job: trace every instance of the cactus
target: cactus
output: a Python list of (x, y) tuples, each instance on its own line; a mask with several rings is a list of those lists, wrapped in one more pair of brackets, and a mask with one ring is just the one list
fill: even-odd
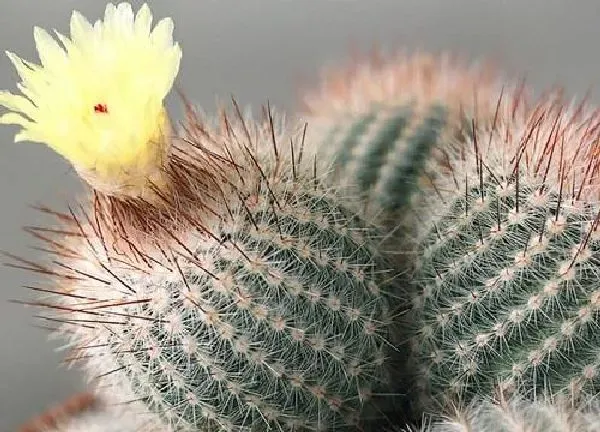
[[(144, 430), (235, 431), (250, 430), (311, 431), (368, 429), (393, 395), (399, 366), (417, 366), (415, 385), (422, 406), (461, 404), (498, 391), (521, 392), (528, 398), (547, 391), (577, 399), (594, 393), (600, 364), (594, 328), (600, 290), (596, 290), (599, 210), (596, 157), (600, 114), (548, 98), (529, 110), (522, 86), (511, 87), (508, 99), (495, 76), (426, 56), (369, 64), (325, 82), (325, 92), (307, 97), (309, 132), (278, 125), (269, 108), (261, 124), (245, 118), (235, 104), (235, 116), (222, 112), (219, 127), (200, 117), (188, 106), (182, 134), (174, 130), (162, 102), (178, 71), (181, 51), (171, 38), (172, 23), (165, 19), (150, 33), (151, 15), (146, 5), (134, 16), (130, 5), (107, 6), (104, 23), (93, 26), (76, 13), (71, 21), (72, 41), (59, 35), (65, 50), (38, 28), (35, 35), (43, 66), (35, 66), (9, 54), (22, 79), (23, 97), (0, 91), (0, 104), (10, 109), (0, 120), (24, 128), (15, 139), (45, 142), (68, 160), (90, 187), (88, 201), (65, 214), (41, 208), (59, 220), (60, 229), (31, 228), (30, 233), (50, 246), (51, 264), (38, 264), (15, 257), (20, 266), (52, 277), (54, 287), (31, 287), (43, 297), (30, 303), (51, 312), (44, 319), (59, 323), (58, 331), (102, 394), (145, 421)], [(406, 252), (406, 244), (415, 245), (411, 287), (399, 287), (395, 266), (386, 255)], [(392, 324), (408, 294), (414, 307), (405, 322), (415, 326), (394, 334)], [(411, 362), (403, 361), (393, 347), (410, 334)], [(135, 54), (148, 74), (141, 89)], [(106, 78), (103, 85), (88, 78), (94, 70)], [(96, 55), (99, 46), (115, 57)], [(307, 137), (297, 149), (298, 134)]]
[[(66, 52), (40, 29), (34, 33), (44, 66), (28, 68), (14, 54), (11, 58), (21, 74), (23, 96), (0, 92), (0, 103), (11, 110), (0, 118), (3, 123), (16, 123), (24, 128), (16, 137), (44, 142), (65, 157), (90, 187), (88, 199), (65, 214), (41, 208), (58, 219), (61, 229), (31, 228), (31, 232), (50, 246), (51, 263), (37, 264), (21, 259), (21, 266), (52, 277), (54, 286), (32, 288), (43, 296), (30, 303), (50, 311), (46, 319), (60, 324), (58, 333), (67, 338), (72, 360), (79, 360), (99, 391), (114, 403), (132, 403), (131, 412), (148, 415), (147, 424), (168, 430), (213, 431), (268, 430), (343, 430), (362, 425), (378, 414), (371, 402), (381, 394), (392, 394), (388, 372), (395, 364), (389, 330), (398, 305), (396, 279), (392, 265), (376, 250), (381, 235), (356, 208), (355, 200), (324, 183), (312, 152), (297, 147), (300, 130), (290, 129), (267, 109), (261, 124), (246, 119), (236, 103), (234, 115), (222, 112), (219, 125), (198, 115), (187, 102), (182, 132), (174, 130), (163, 106), (163, 99), (177, 73), (181, 51), (171, 38), (172, 22), (163, 19), (150, 34), (151, 15), (146, 5), (134, 16), (129, 4), (106, 8), (105, 21), (92, 26), (76, 13), (71, 22), (72, 41), (62, 37)], [(68, 94), (76, 100), (52, 100), (65, 84), (74, 87)], [(139, 85), (140, 63), (149, 82), (142, 90)], [(103, 83), (89, 79), (90, 69), (106, 78)], [(97, 55), (99, 47), (115, 56)], [(69, 125), (68, 137), (58, 125)]]
[(435, 187), (437, 194), (422, 194), (411, 209), (420, 221), (414, 234), (418, 258), (413, 279), (417, 292), (413, 300), (413, 364), (418, 365), (416, 373), (421, 403), (426, 407), (439, 404), (443, 407), (501, 391), (522, 393), (524, 397), (533, 397), (544, 392), (567, 395), (575, 400), (589, 400), (597, 394), (600, 341), (596, 332), (599, 300), (598, 221), (597, 138), (600, 116), (584, 104), (566, 104), (556, 95), (551, 95), (535, 104), (526, 122), (501, 120), (492, 129), (476, 129), (472, 139), (459, 154), (448, 147), (448, 174), (438, 177)]
[[(419, 182), (438, 175), (438, 170), (425, 171), (427, 161), (433, 157), (443, 162), (444, 154), (438, 154), (438, 143), (462, 143), (471, 130), (469, 118), (474, 115), (483, 123), (493, 123), (496, 112), (509, 111), (515, 115), (522, 115), (522, 109), (517, 102), (524, 98), (503, 99), (500, 75), (489, 65), (467, 65), (459, 59), (446, 55), (435, 56), (418, 53), (413, 55), (399, 54), (393, 57), (376, 56), (355, 66), (335, 71), (324, 78), (321, 88), (307, 93), (303, 99), (303, 113), (309, 124), (309, 145), (317, 146), (317, 150), (333, 167), (330, 182), (338, 186), (346, 186), (360, 195), (365, 206), (392, 231), (397, 231)], [(516, 96), (524, 91), (524, 86), (511, 87)], [(398, 252), (397, 238), (391, 245)]]
[(374, 206), (375, 213), (381, 211), (385, 216), (394, 215), (408, 204), (421, 168), (428, 158), (431, 148), (437, 141), (446, 121), (446, 111), (443, 106), (435, 105), (424, 115), (419, 114), (411, 104), (392, 107), (374, 107), (365, 114), (352, 117), (352, 123), (349, 130), (342, 132), (343, 136), (336, 136), (337, 128), (321, 142), (323, 147), (334, 151), (331, 157), (333, 167), (331, 180), (337, 184), (345, 184), (344, 177), (349, 176), (357, 188), (367, 208)]
[[(50, 270), (60, 287), (35, 304), (59, 311), (47, 318), (65, 323), (60, 331), (69, 337), (75, 360), (82, 357), (89, 377), (102, 376), (103, 392), (118, 392), (123, 402), (140, 398), (172, 430), (263, 430), (270, 427), (280, 430), (326, 430), (353, 426), (372, 396), (387, 389), (388, 331), (395, 301), (385, 292), (393, 288), (394, 276), (374, 246), (379, 238), (360, 217), (340, 204), (334, 190), (325, 190), (310, 173), (311, 161), (297, 163), (283, 148), (271, 150), (271, 137), (288, 143), (273, 129), (227, 120), (228, 129), (211, 132), (206, 124), (187, 125), (203, 131), (203, 139), (194, 141), (198, 147), (220, 142), (231, 154), (229, 178), (213, 191), (222, 203), (209, 210), (200, 200), (196, 212), (186, 208), (172, 221), (148, 218), (167, 227), (144, 239), (139, 229), (96, 194), (86, 209), (63, 216), (62, 239), (45, 237), (60, 257)], [(265, 152), (242, 154), (257, 143), (276, 156), (266, 160)], [(188, 179), (197, 182), (195, 193), (207, 193), (200, 179)], [(187, 148), (189, 160), (203, 156)], [(142, 214), (153, 211), (149, 205)]]
[(531, 401), (516, 397), (508, 399), (492, 400), (487, 398), (476, 400), (463, 409), (455, 409), (452, 415), (447, 416), (444, 420), (434, 419), (429, 420), (421, 428), (395, 428), (395, 432), (515, 432), (519, 431), (536, 432), (593, 432), (600, 429), (600, 412), (597, 406), (589, 406), (585, 408), (575, 407), (564, 400), (554, 400), (543, 398), (537, 401)]
[[(449, 154), (463, 152), (473, 133), (471, 118), (477, 117), (477, 128), (493, 127), (497, 123), (524, 118), (527, 111), (527, 91), (524, 85), (506, 84), (497, 71), (487, 65), (468, 64), (447, 55), (434, 56), (418, 53), (361, 61), (357, 66), (335, 71), (323, 80), (322, 87), (305, 95), (302, 113), (308, 122), (307, 146), (312, 147), (324, 165), (332, 164), (327, 182), (359, 196), (365, 212), (377, 221), (385, 235), (380, 248), (408, 277), (414, 269), (417, 245), (411, 234), (419, 223), (412, 209), (420, 194), (436, 194), (436, 183), (451, 175), (446, 166)], [(396, 381), (406, 383), (413, 380), (411, 370), (414, 365), (410, 362), (393, 374)], [(410, 339), (405, 331), (397, 331), (394, 340), (398, 346)], [(408, 282), (403, 285), (403, 296), (410, 298), (416, 296)], [(397, 321), (411, 327), (411, 314), (399, 316)]]
[[(420, 369), (415, 373), (420, 401), (426, 407), (440, 403), (444, 406), (493, 392), (497, 387), (504, 390), (521, 390), (530, 397), (544, 390), (578, 397), (594, 389), (598, 364), (594, 332), (597, 266), (594, 254), (598, 211), (595, 174), (597, 115), (582, 106), (565, 107), (553, 94), (531, 107), (523, 85), (483, 86), (484, 92), (470, 106), (460, 94), (439, 85), (453, 81), (440, 73), (437, 81), (424, 73), (429, 87), (425, 98), (415, 74), (396, 71), (432, 70), (420, 67), (418, 61), (413, 64), (385, 64), (374, 71), (368, 67), (334, 79), (330, 89), (319, 94), (309, 117), (318, 124), (321, 145), (338, 164), (334, 184), (359, 186), (364, 201), (384, 217), (387, 230), (399, 232), (385, 248), (402, 254), (406, 265), (414, 268), (413, 312), (405, 318), (415, 356), (406, 364)], [(372, 121), (373, 104), (407, 111), (407, 106), (421, 107), (418, 125), (426, 124), (439, 95), (438, 110), (444, 109), (445, 120), (423, 128), (431, 135), (425, 141), (432, 149), (412, 145), (417, 140), (403, 139), (400, 126), (387, 136), (389, 156), (381, 157), (385, 133), (378, 133), (394, 121), (383, 115), (383, 122)], [(396, 154), (415, 153), (412, 147), (424, 152), (412, 168), (412, 178), (420, 172), (424, 178), (416, 185), (386, 180), (404, 175), (405, 167), (396, 165)], [(321, 130), (336, 130), (339, 118), (361, 109), (374, 126), (367, 132), (359, 127), (342, 128), (342, 139)], [(399, 78), (413, 78), (404, 88), (398, 84)], [(476, 90), (478, 81), (468, 81)], [(463, 70), (453, 78), (466, 76)], [(407, 117), (394, 120), (400, 125)]]
[(393, 287), (394, 276), (374, 247), (376, 235), (356, 214), (343, 207), (333, 191), (323, 190), (306, 166), (287, 157), (284, 149), (277, 149), (269, 162), (261, 152), (242, 158), (233, 136), (242, 141), (246, 130), (252, 142), (243, 142), (241, 149), (249, 150), (254, 142), (270, 143), (271, 136), (281, 139), (275, 130), (227, 120), (228, 130), (209, 132), (207, 124), (195, 123), (206, 135), (198, 145), (230, 138), (220, 144), (239, 156), (229, 161), (240, 171), (233, 170), (228, 182), (221, 184), (222, 205), (209, 217), (201, 206), (194, 219), (178, 220), (176, 232), (165, 231), (160, 243), (124, 235), (114, 229), (102, 207), (63, 218), (67, 226), (61, 231), (67, 240), (52, 240), (61, 258), (53, 270), (58, 283), (72, 282), (38, 303), (61, 311), (51, 319), (66, 322), (62, 329), (81, 358), (90, 358), (86, 365), (90, 377), (101, 375), (110, 389), (128, 389), (128, 395), (142, 400), (174, 430), (263, 430), (270, 427), (280, 430), (330, 430), (356, 420), (372, 395), (385, 388), (389, 327), (393, 301), (385, 292)]

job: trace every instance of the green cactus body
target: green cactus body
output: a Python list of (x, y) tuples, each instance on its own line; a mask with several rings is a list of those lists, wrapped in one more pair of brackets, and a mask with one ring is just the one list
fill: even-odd
[[(389, 390), (390, 342), (389, 327), (397, 304), (393, 294), (396, 276), (377, 250), (378, 234), (351, 209), (347, 200), (344, 205), (333, 190), (324, 190), (312, 172), (313, 161), (298, 162), (285, 146), (272, 147), (274, 142), (290, 143), (270, 125), (265, 129), (245, 121), (234, 128), (228, 119), (226, 131), (215, 132), (202, 143), (220, 142), (228, 135), (226, 145), (237, 163), (223, 187), (221, 207), (213, 214), (199, 207), (197, 219), (175, 224), (170, 239), (153, 244), (151, 238), (127, 236), (103, 228), (93, 217), (73, 216), (66, 221), (79, 232), (62, 245), (71, 252), (62, 259), (63, 278), (72, 278), (70, 289), (57, 292), (48, 302), (69, 309), (59, 315), (72, 346), (85, 356), (89, 375), (101, 375), (103, 386), (127, 400), (136, 400), (158, 416), (148, 420), (174, 430), (212, 431), (273, 430), (351, 430), (362, 421), (373, 395)], [(110, 249), (115, 240), (136, 248), (118, 254)], [(249, 151), (258, 142), (256, 155)]]
[[(503, 97), (505, 83), (494, 70), (481, 64), (468, 64), (446, 54), (434, 56), (418, 52), (414, 54), (375, 55), (343, 68), (335, 69), (326, 74), (318, 89), (308, 92), (303, 99), (305, 116), (308, 122), (309, 138), (306, 146), (315, 147), (323, 164), (331, 164), (331, 183), (349, 188), (353, 193), (361, 196), (363, 205), (381, 222), (387, 233), (400, 234), (404, 230), (413, 230), (412, 221), (405, 218), (415, 192), (434, 180), (440, 173), (439, 166), (429, 167), (428, 160), (435, 159), (441, 167), (447, 163), (446, 154), (440, 151), (438, 144), (444, 141), (444, 147), (454, 144), (459, 150), (469, 137), (471, 127), (470, 116), (476, 116), (481, 125), (491, 125), (498, 113), (508, 113), (521, 119), (524, 106), (516, 102), (526, 90), (509, 85), (505, 93), (519, 96)], [(389, 245), (399, 253), (398, 241), (402, 238), (395, 236)], [(432, 188), (426, 193), (436, 193)]]
[(600, 301), (598, 213), (597, 182), (589, 173), (594, 163), (594, 142), (587, 131), (596, 127), (599, 118), (592, 114), (586, 115), (557, 103), (540, 102), (528, 122), (475, 133), (470, 152), (454, 156), (453, 164), (445, 182), (437, 185), (441, 195), (425, 197), (413, 208), (421, 221), (417, 235), (418, 258), (413, 279), (419, 291), (414, 300), (413, 320), (416, 327), (413, 340), (414, 364), (419, 364), (418, 379), (425, 405), (435, 402), (446, 406), (501, 391), (518, 391), (529, 397), (546, 392), (576, 397), (596, 393), (600, 363), (600, 337), (597, 330)]
[[(444, 55), (436, 57), (418, 54), (372, 62), (368, 61), (334, 73), (332, 78), (324, 80), (322, 88), (306, 96), (308, 127), (307, 147), (313, 148), (321, 165), (330, 165), (328, 182), (359, 197), (368, 217), (374, 219), (385, 235), (378, 248), (393, 260), (406, 277), (413, 271), (420, 239), (414, 233), (422, 231), (420, 211), (437, 215), (438, 210), (420, 206), (423, 197), (438, 196), (437, 183), (447, 181), (450, 156), (461, 155), (473, 137), (471, 116), (476, 115), (479, 128), (493, 126), (497, 120), (523, 118), (522, 89), (511, 86), (507, 93), (513, 96), (503, 98), (504, 91), (495, 73), (487, 74), (476, 66), (455, 63)], [(414, 373), (413, 368), (420, 363), (420, 358), (412, 358), (395, 371), (394, 378), (406, 392)], [(402, 345), (411, 339), (406, 330), (393, 332), (396, 345)], [(400, 326), (412, 327), (411, 314), (402, 313), (395, 317)], [(402, 297), (412, 298), (418, 295), (408, 281), (402, 287)]]
[(443, 106), (433, 104), (421, 115), (412, 104), (402, 104), (397, 106), (376, 105), (365, 113), (352, 115), (344, 121), (344, 125), (334, 125), (320, 142), (319, 146), (327, 155), (326, 160), (332, 164), (332, 183), (349, 187), (360, 194), (363, 201), (374, 213), (388, 222), (395, 223), (410, 200), (426, 162), (444, 130), (446, 124), (447, 114)]
[[(594, 372), (599, 365), (596, 349), (600, 341), (595, 333), (595, 306), (598, 301), (597, 260), (593, 258), (600, 245), (594, 237), (588, 238), (589, 227), (596, 215), (592, 209), (555, 213), (560, 201), (558, 195), (550, 194), (542, 199), (537, 196), (540, 187), (521, 185), (519, 189), (521, 204), (519, 213), (515, 213), (516, 199), (514, 195), (499, 196), (496, 183), (488, 179), (484, 184), (484, 189), (474, 188), (454, 202), (451, 209), (424, 243), (417, 278), (423, 284), (422, 327), (423, 342), (421, 354), (429, 359), (432, 389), (434, 393), (450, 388), (473, 393), (490, 393), (497, 379), (503, 385), (519, 384), (532, 391), (550, 384), (555, 391), (567, 390), (583, 379), (583, 371), (564, 359), (576, 352), (577, 362)], [(594, 387), (595, 372), (586, 385)]]
[[(165, 280), (165, 274), (139, 278), (128, 276), (126, 283), (155, 298), (152, 304), (132, 307), (127, 313), (154, 319), (143, 338), (129, 340), (121, 334), (110, 338), (109, 343), (122, 347), (117, 350), (131, 353), (118, 356), (139, 394), (147, 394), (149, 403), (158, 405), (161, 412), (173, 412), (177, 421), (203, 429), (220, 426), (229, 431), (243, 425), (261, 430), (269, 427), (286, 430), (305, 427), (310, 430), (325, 430), (340, 426), (340, 414), (358, 416), (362, 404), (381, 383), (381, 368), (386, 360), (385, 346), (387, 302), (379, 291), (381, 277), (377, 273), (377, 257), (365, 242), (367, 234), (359, 222), (325, 196), (303, 195), (287, 198), (276, 192), (277, 199), (287, 203), (283, 209), (274, 211), (266, 196), (259, 197), (255, 210), (234, 224), (221, 227), (217, 235), (225, 244), (207, 241), (189, 244), (199, 262), (209, 266), (208, 273), (192, 262), (180, 262), (183, 277), (177, 273)], [(135, 322), (125, 334), (135, 333), (139, 324)]]

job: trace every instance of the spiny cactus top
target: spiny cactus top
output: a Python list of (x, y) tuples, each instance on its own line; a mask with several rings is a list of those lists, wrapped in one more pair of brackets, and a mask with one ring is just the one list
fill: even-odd
[(152, 30), (152, 13), (145, 3), (134, 16), (130, 3), (122, 3), (116, 6), (108, 3), (103, 20), (92, 24), (78, 12), (73, 12), (70, 25), (70, 38), (56, 33), (61, 45), (44, 30), (36, 27), (34, 34), (41, 65), (32, 64), (9, 52), (8, 55), (22, 80), (19, 88), (22, 96), (0, 91), (0, 104), (10, 111), (0, 116), (0, 123), (19, 125), (22, 129), (15, 137), (16, 142), (25, 140), (45, 143), (68, 160), (82, 176), (91, 178), (95, 188), (112, 194), (125, 193), (129, 195), (141, 194), (149, 179), (159, 184), (161, 180), (160, 170), (169, 144), (170, 125), (162, 101), (171, 89), (179, 68), (182, 49), (172, 41), (173, 21), (169, 18), (162, 19)]
[(301, 96), (302, 111), (316, 121), (335, 120), (342, 119), (350, 112), (359, 113), (369, 109), (373, 104), (394, 105), (402, 105), (412, 102), (424, 108), (436, 103), (443, 103), (454, 108), (456, 115), (462, 108), (470, 112), (476, 110), (483, 118), (485, 113), (493, 112), (496, 104), (497, 94), (504, 82), (498, 71), (488, 63), (468, 63), (458, 57), (445, 53), (438, 55), (419, 52), (412, 54), (400, 52), (394, 55), (386, 55), (376, 52), (367, 58), (358, 58), (348, 66), (324, 71), (320, 87), (305, 93)]
[[(465, 120), (475, 115), (481, 123), (492, 124), (497, 111), (521, 117), (525, 107), (510, 103), (524, 98), (502, 98), (504, 82), (497, 71), (487, 65), (467, 64), (448, 55), (435, 56), (418, 53), (387, 58), (376, 57), (341, 70), (337, 70), (325, 78), (320, 88), (305, 95), (303, 114), (308, 122), (308, 144), (315, 147), (325, 164), (332, 164), (331, 182), (339, 186), (345, 186), (361, 195), (364, 205), (390, 229), (396, 231), (405, 213), (404, 208), (411, 200), (415, 186), (420, 182), (430, 182), (429, 177), (437, 176), (438, 172), (425, 170), (427, 159), (444, 157), (437, 148), (438, 142), (461, 144), (455, 137), (470, 134), (471, 124)], [(525, 91), (525, 86), (509, 84), (507, 91), (520, 93)]]
[(598, 243), (599, 198), (598, 167), (600, 115), (584, 105), (567, 105), (554, 94), (534, 106), (527, 121), (500, 122), (494, 128), (477, 130), (459, 153), (448, 147), (448, 165), (436, 168), (443, 172), (434, 185), (437, 194), (422, 194), (412, 208), (418, 221), (416, 236), (418, 262), (414, 280), (420, 290), (414, 299), (414, 360), (425, 399), (445, 405), (500, 390), (520, 391), (529, 398), (544, 392), (568, 394), (576, 399), (596, 396), (600, 375), (598, 317), (600, 295)]

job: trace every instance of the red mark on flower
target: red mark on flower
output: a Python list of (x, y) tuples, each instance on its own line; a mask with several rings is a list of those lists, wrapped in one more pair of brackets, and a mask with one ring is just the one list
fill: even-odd
[(94, 107), (94, 112), (97, 113), (106, 113), (108, 112), (107, 105), (105, 104), (96, 104)]

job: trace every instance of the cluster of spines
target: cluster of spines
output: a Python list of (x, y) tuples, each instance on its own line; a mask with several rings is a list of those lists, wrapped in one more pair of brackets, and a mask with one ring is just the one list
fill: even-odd
[(464, 144), (472, 139), (471, 118), (476, 118), (478, 128), (493, 127), (496, 123), (520, 121), (527, 115), (527, 89), (523, 83), (506, 83), (490, 64), (467, 63), (446, 53), (432, 55), (419, 52), (409, 54), (401, 52), (389, 56), (375, 52), (348, 66), (334, 69), (325, 74), (321, 87), (307, 93), (303, 99), (303, 115), (308, 119), (309, 127), (307, 144), (332, 165), (329, 181), (337, 186), (343, 186), (361, 198), (368, 215), (375, 218), (385, 231), (387, 239), (382, 248), (386, 253), (399, 257), (396, 261), (410, 268), (415, 244), (408, 242), (413, 238), (402, 234), (415, 230), (415, 220), (409, 209), (420, 194), (430, 195), (436, 193), (435, 184), (451, 175), (447, 169), (449, 153), (463, 151)]
[[(361, 230), (323, 198), (310, 198), (304, 205), (304, 222), (284, 208), (275, 212), (261, 199), (261, 211), (252, 214), (258, 227), (256, 233), (250, 220), (241, 224), (232, 232), (224, 232), (220, 235), (236, 246), (215, 245), (211, 250), (195, 250), (195, 256), (206, 264), (210, 260), (210, 276), (185, 263), (180, 263), (185, 281), (176, 281), (155, 298), (161, 299), (160, 308), (140, 307), (135, 315), (155, 318), (167, 312), (166, 322), (154, 321), (147, 330), (148, 336), (134, 342), (133, 353), (124, 357), (127, 372), (137, 381), (153, 372), (159, 375), (139, 393), (152, 392), (154, 401), (163, 404), (161, 412), (173, 411), (181, 421), (195, 424), (194, 415), (204, 414), (227, 431), (247, 422), (259, 428), (293, 426), (323, 431), (336, 426), (336, 412), (358, 416), (361, 404), (370, 397), (371, 385), (379, 386), (378, 375), (385, 363), (386, 301), (380, 294), (372, 252), (355, 242), (351, 236), (340, 235), (341, 230)], [(170, 395), (150, 387), (161, 383), (174, 386)], [(199, 409), (176, 409), (186, 400)], [(155, 357), (149, 357), (143, 348), (156, 349)], [(302, 207), (290, 204), (297, 212)]]
[[(451, 107), (448, 113), (451, 123), (458, 121), (468, 112), (489, 123), (496, 107), (497, 97), (506, 82), (490, 62), (474, 63), (448, 53), (431, 54), (417, 51), (413, 53), (403, 52), (385, 53), (375, 50), (366, 55), (359, 55), (348, 64), (334, 67), (324, 71), (320, 86), (305, 93), (301, 100), (301, 112), (309, 117), (312, 125), (317, 125), (316, 135), (322, 137), (321, 125), (328, 128), (333, 124), (344, 121), (349, 115), (363, 113), (373, 105), (381, 104), (386, 105), (401, 106), (413, 103), (419, 112), (435, 104), (442, 104), (446, 107)], [(521, 109), (516, 105), (506, 106), (515, 115)], [(521, 86), (520, 92), (526, 92), (525, 87)]]
[[(485, 183), (484, 202), (479, 188), (470, 189), (467, 199), (458, 199), (437, 230), (442, 236), (432, 233), (431, 244), (424, 246), (417, 276), (424, 293), (414, 301), (421, 311), (419, 332), (420, 358), (426, 359), (424, 378), (430, 380), (433, 393), (455, 392), (460, 395), (489, 394), (496, 384), (535, 392), (547, 385), (554, 391), (575, 391), (594, 386), (599, 365), (593, 328), (600, 298), (596, 279), (599, 275), (597, 253), (600, 246), (594, 234), (597, 214), (590, 209), (571, 213), (560, 212), (558, 196), (540, 197), (535, 189), (522, 185), (520, 189), (521, 207), (517, 213), (514, 195), (499, 196), (495, 183)], [(577, 351), (576, 358), (567, 361), (572, 350)]]

